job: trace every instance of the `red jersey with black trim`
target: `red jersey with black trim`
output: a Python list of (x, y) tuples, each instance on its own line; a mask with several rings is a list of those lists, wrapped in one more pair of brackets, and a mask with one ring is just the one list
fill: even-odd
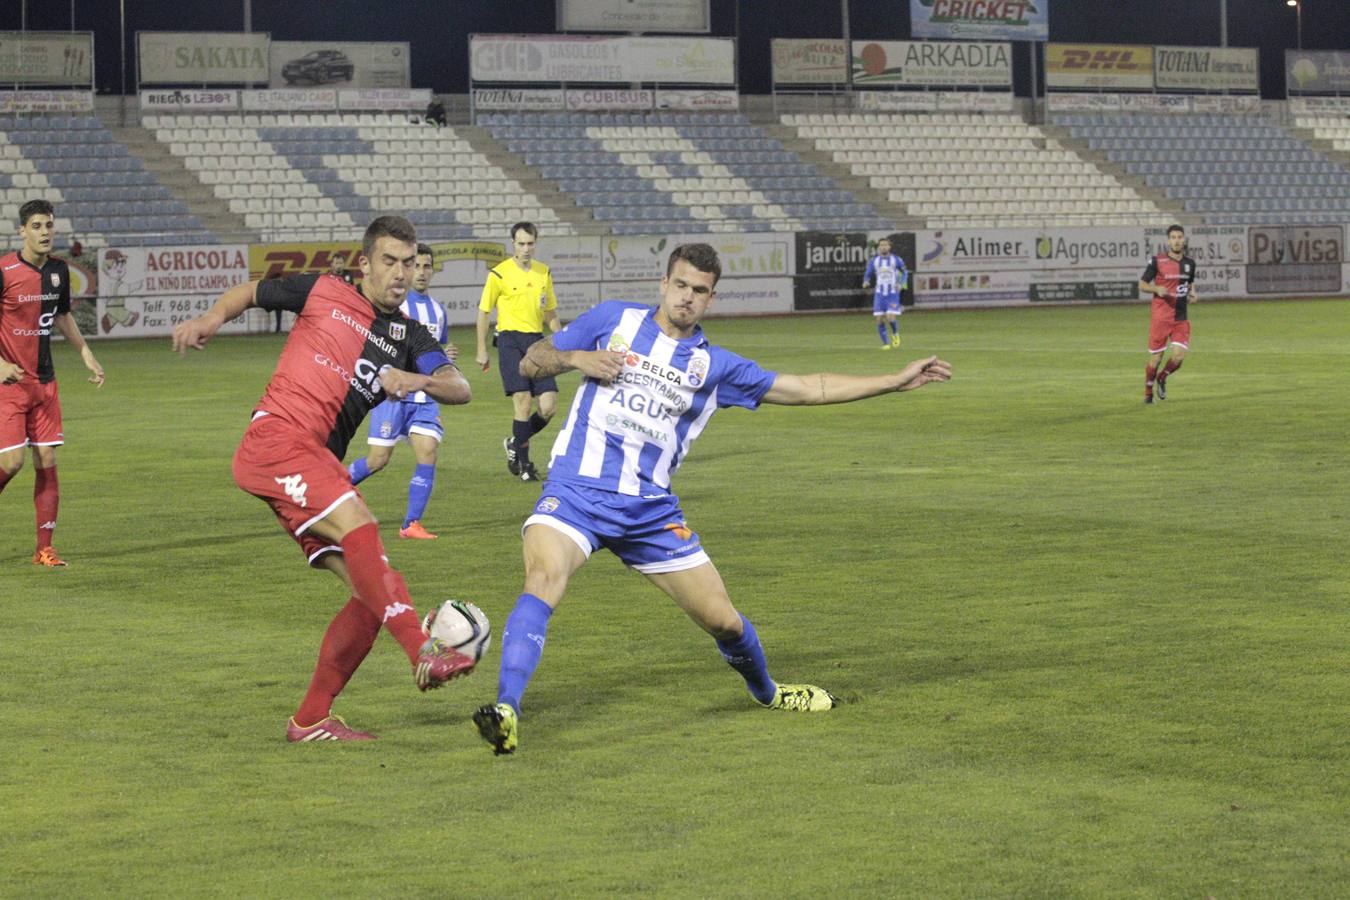
[(367, 413), (385, 398), (378, 375), (383, 366), (429, 374), (451, 362), (438, 342), (422, 324), (405, 316), (401, 311), (381, 312), (358, 289), (331, 275), (303, 275), (259, 282), (255, 296), (257, 305), (267, 310), (288, 309), (298, 316), (270, 381), (256, 409), (293, 423), (329, 448), (340, 461)]
[(49, 257), (40, 269), (23, 259), (19, 251), (0, 256), (0, 358), (23, 367), (26, 379), (35, 376), (40, 383), (52, 382), (55, 377), (50, 345), (50, 338), (55, 317), (69, 312), (71, 303), (69, 270), (65, 261)]
[(1193, 259), (1184, 255), (1178, 260), (1165, 253), (1152, 256), (1140, 280), (1147, 283), (1155, 282), (1167, 290), (1165, 298), (1154, 294), (1152, 315), (1185, 322), (1188, 316), (1187, 307), (1190, 294), (1196, 275), (1196, 265)]

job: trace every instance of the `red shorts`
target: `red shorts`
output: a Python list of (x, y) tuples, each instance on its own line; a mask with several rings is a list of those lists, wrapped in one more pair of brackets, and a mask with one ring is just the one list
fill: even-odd
[(1171, 344), (1176, 344), (1189, 350), (1190, 332), (1190, 324), (1188, 320), (1178, 322), (1169, 317), (1166, 318), (1155, 316), (1151, 318), (1149, 334), (1149, 353), (1161, 353)]
[(29, 444), (37, 446), (59, 446), (63, 444), (62, 418), (56, 381), (41, 383), (31, 378), (25, 378), (21, 383), (0, 385), (0, 452), (21, 448)]
[(340, 546), (310, 533), (308, 529), (348, 498), (361, 495), (351, 483), (347, 470), (331, 451), (283, 420), (270, 415), (257, 418), (250, 425), (233, 458), (232, 472), (236, 484), (243, 490), (265, 501), (271, 508), (282, 526), (296, 539), (311, 565), (316, 565), (326, 553), (341, 552)]

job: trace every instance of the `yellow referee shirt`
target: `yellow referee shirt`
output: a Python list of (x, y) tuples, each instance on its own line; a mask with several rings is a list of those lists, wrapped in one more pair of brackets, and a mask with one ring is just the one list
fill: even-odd
[(486, 313), (498, 307), (497, 330), (531, 333), (544, 333), (544, 311), (557, 309), (557, 300), (548, 266), (536, 260), (531, 261), (530, 269), (526, 272), (511, 256), (490, 270), (480, 300), (479, 310)]

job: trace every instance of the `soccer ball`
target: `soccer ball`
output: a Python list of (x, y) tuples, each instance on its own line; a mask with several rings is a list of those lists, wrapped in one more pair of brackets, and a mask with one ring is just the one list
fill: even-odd
[(480, 608), (471, 602), (449, 600), (425, 617), (422, 624), (424, 632), (477, 661), (481, 659), (490, 646), (491, 627), (487, 617)]

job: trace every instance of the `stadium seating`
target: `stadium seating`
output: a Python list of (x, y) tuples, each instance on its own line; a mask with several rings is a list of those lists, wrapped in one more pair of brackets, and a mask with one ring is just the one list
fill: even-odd
[(384, 212), (406, 214), (418, 227), (419, 235), (430, 240), (463, 237), (522, 219), (548, 223), (552, 233), (567, 233), (570, 229), (557, 215), (449, 128), (431, 128), (408, 121), (407, 116), (364, 115), (313, 115), (147, 116), (141, 121), (237, 214), (264, 240), (325, 240), (358, 236), (372, 215)]
[(786, 114), (781, 121), (872, 184), (930, 227), (992, 226), (1005, 227), (1065, 224), (1136, 225), (1156, 220), (1157, 206), (1015, 115), (982, 113), (853, 113)]
[(57, 248), (65, 248), (74, 235), (90, 250), (113, 243), (152, 245), (214, 243), (216, 239), (185, 207), (93, 116), (31, 116), (0, 119), (0, 201), (11, 216), (21, 203), (36, 198), (51, 200), (57, 209)]
[(893, 225), (749, 122), (744, 115), (729, 113), (678, 114), (665, 112), (646, 114), (581, 113), (487, 114), (479, 118), (494, 137), (551, 180), (612, 233), (757, 231), (815, 229), (883, 229)]
[(1173, 123), (1154, 115), (1118, 114), (1060, 114), (1054, 120), (1073, 134), (1161, 190), (1187, 210), (1211, 224), (1306, 224), (1342, 222), (1350, 218), (1350, 173), (1273, 122), (1258, 116), (1190, 115)]

